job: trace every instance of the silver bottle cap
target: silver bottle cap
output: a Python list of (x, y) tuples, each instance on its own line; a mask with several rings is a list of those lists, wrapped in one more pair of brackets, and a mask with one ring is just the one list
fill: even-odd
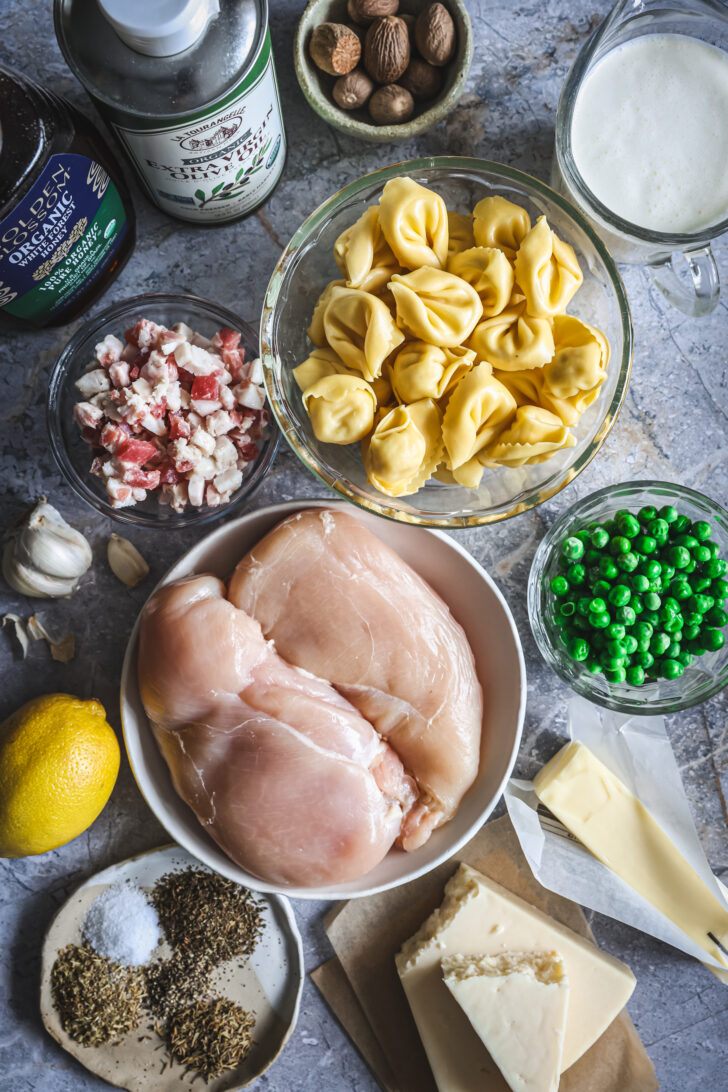
[(155, 57), (169, 56), (183, 51), (195, 43), (204, 32), (208, 24), (219, 12), (219, 0), (98, 0), (100, 10), (124, 43), (136, 52)]

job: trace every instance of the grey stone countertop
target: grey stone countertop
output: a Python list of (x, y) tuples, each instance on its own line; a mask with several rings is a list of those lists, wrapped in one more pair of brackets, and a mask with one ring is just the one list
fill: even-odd
[[(274, 0), (271, 23), (290, 149), (283, 182), (265, 208), (245, 222), (208, 231), (195, 230), (162, 215), (133, 187), (140, 222), (136, 253), (96, 309), (143, 291), (182, 290), (209, 296), (257, 324), (267, 280), (282, 247), (308, 213), (340, 186), (379, 166), (424, 153), (472, 154), (507, 163), (548, 179), (556, 102), (562, 82), (580, 46), (610, 7), (608, 0), (470, 0), (476, 55), (465, 93), (453, 114), (436, 129), (405, 145), (377, 146), (356, 142), (327, 127), (306, 105), (293, 73), (292, 45), (302, 0)], [(728, 500), (728, 386), (726, 356), (728, 295), (711, 317), (696, 322), (670, 309), (642, 269), (624, 272), (635, 325), (634, 368), (626, 402), (604, 448), (573, 485), (550, 502), (501, 525), (458, 532), (458, 540), (497, 578), (513, 609), (525, 650), (529, 681), (526, 723), (516, 774), (527, 777), (556, 749), (570, 691), (542, 664), (527, 622), (525, 590), (532, 555), (547, 526), (576, 499), (621, 478), (658, 478), (693, 485), (725, 505)], [(150, 562), (152, 575), (143, 586), (128, 592), (110, 573), (103, 554), (112, 523), (75, 500), (52, 461), (45, 435), (44, 407), (48, 369), (72, 331), (65, 327), (12, 337), (0, 341), (0, 391), (2, 478), (0, 526), (7, 526), (30, 499), (44, 492), (92, 541), (97, 556), (92, 579), (73, 600), (42, 604), (48, 619), (76, 631), (79, 654), (69, 665), (55, 664), (38, 644), (24, 663), (17, 659), (6, 630), (0, 638), (0, 719), (40, 692), (65, 691), (100, 698), (118, 732), (118, 679), (127, 636), (150, 587), (200, 533), (139, 531), (130, 535)], [(39, 857), (0, 861), (0, 1091), (85, 1092), (106, 1087), (63, 1052), (43, 1030), (38, 1011), (39, 954), (45, 930), (54, 913), (80, 881), (111, 863), (169, 840), (143, 801), (125, 758), (111, 801), (91, 828), (70, 844)], [(600, 944), (633, 967), (638, 983), (629, 1009), (666, 1092), (728, 1088), (728, 990), (686, 956), (606, 917), (588, 915)], [(728, 692), (669, 721), (668, 726), (703, 845), (717, 875), (728, 876)], [(377, 1087), (367, 1068), (308, 979), (298, 1025), (282, 1056), (256, 1086), (273, 1092), (371, 1090)], [(0, 58), (74, 101), (90, 115), (93, 109), (63, 61), (54, 39), (50, 0), (0, 0)], [(320, 495), (322, 490), (284, 446), (253, 504)], [(323, 904), (294, 903), (309, 972), (331, 954), (322, 926)], [(30, 604), (1, 586), (2, 610), (28, 615)], [(715, 247), (725, 283), (728, 247)]]

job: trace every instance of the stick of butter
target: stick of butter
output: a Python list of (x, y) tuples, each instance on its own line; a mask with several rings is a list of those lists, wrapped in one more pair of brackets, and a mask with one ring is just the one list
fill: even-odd
[(449, 956), (442, 959), (443, 980), (495, 1062), (512, 1092), (558, 1092), (569, 997), (569, 984), (563, 961), (556, 952), (508, 952), (494, 956)]
[(440, 1092), (475, 1092), (483, 1087), (485, 1075), (493, 1072), (493, 1062), (442, 980), (441, 959), (451, 955), (497, 955), (507, 951), (559, 951), (564, 962), (570, 983), (570, 1000), (562, 1059), (562, 1071), (574, 1063), (602, 1034), (629, 999), (636, 982), (629, 968), (466, 864), (462, 864), (446, 886), (444, 901), (404, 945), (396, 957), (396, 966)]
[(564, 747), (543, 767), (534, 780), (534, 788), (538, 797), (577, 839), (594, 855), (727, 969), (728, 959), (708, 934), (723, 942), (728, 938), (728, 912), (703, 882), (651, 815), (626, 786), (582, 743), (572, 742)]

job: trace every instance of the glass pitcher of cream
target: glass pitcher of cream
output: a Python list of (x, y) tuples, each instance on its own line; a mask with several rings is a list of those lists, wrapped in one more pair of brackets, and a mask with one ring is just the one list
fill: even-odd
[(618, 262), (647, 265), (657, 286), (672, 304), (693, 317), (710, 313), (717, 304), (721, 284), (709, 242), (728, 230), (728, 5), (722, 0), (620, 0), (580, 53), (566, 81), (558, 104), (552, 185), (588, 215)]

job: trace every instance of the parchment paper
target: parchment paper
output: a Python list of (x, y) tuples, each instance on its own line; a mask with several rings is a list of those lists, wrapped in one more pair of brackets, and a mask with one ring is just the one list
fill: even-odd
[[(725, 890), (711, 872), (696, 831), (678, 769), (662, 717), (627, 717), (599, 708), (576, 696), (570, 703), (568, 713), (568, 738), (584, 743), (637, 796), (728, 913)], [(645, 899), (599, 861), (560, 825), (537, 811), (539, 803), (530, 782), (512, 779), (505, 790), (505, 801), (523, 851), (536, 878), (546, 888), (655, 937), (700, 960), (728, 984), (728, 974), (717, 961)]]
[[(349, 985), (342, 986), (341, 977), (319, 967), (313, 979), (358, 1046), (386, 1092), (438, 1092), (394, 965), (394, 955), (442, 899), (444, 885), (463, 860), (584, 937), (594, 940), (580, 907), (544, 889), (535, 881), (508, 817), (488, 823), (458, 855), (434, 871), (402, 887), (369, 898), (354, 900), (336, 907), (326, 919), (327, 932)], [(560, 1092), (654, 1092), (659, 1086), (651, 1063), (625, 1009), (586, 1054), (561, 1076)], [(358, 1033), (362, 1019), (368, 1023), (391, 1069), (392, 1081), (380, 1079), (376, 1062)], [(481, 1092), (509, 1092), (494, 1066), (492, 1076)], [(352, 1015), (352, 989), (358, 1001), (361, 1014)]]

